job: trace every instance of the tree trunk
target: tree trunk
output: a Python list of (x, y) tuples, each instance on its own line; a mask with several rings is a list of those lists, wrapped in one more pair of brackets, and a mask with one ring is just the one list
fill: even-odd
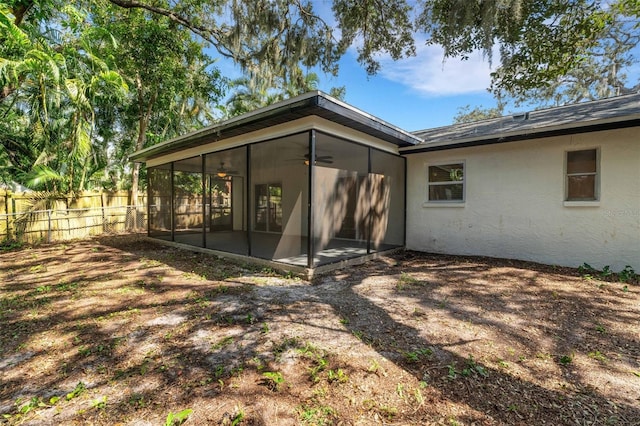
[[(145, 106), (144, 97), (144, 88), (140, 76), (136, 75), (136, 81), (139, 110), (139, 130), (135, 146), (135, 151), (141, 150), (144, 146), (146, 141), (146, 131), (147, 131), (153, 107), (157, 97), (157, 91), (153, 92), (147, 104)], [(134, 163), (132, 169), (131, 205), (134, 205), (134, 210), (133, 225), (134, 229), (138, 229), (138, 223), (137, 219), (138, 213), (138, 191), (139, 183), (140, 163)]]

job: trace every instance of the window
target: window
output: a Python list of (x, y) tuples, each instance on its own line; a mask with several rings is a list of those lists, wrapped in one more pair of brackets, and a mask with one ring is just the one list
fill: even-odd
[(261, 184), (255, 185), (255, 194), (256, 198), (255, 211), (256, 215), (254, 229), (258, 231), (282, 232), (282, 184)]
[(598, 149), (588, 149), (590, 150), (570, 151), (566, 153), (566, 194), (565, 201), (594, 201), (598, 200)]
[(464, 202), (464, 163), (453, 163), (455, 164), (431, 165), (428, 168), (428, 202)]

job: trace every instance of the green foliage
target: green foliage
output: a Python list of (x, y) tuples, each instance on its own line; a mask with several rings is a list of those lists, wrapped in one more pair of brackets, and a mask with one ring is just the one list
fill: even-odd
[(619, 280), (624, 283), (631, 283), (639, 281), (640, 277), (630, 265), (626, 265), (624, 269), (618, 273)]
[(469, 358), (467, 359), (464, 367), (461, 371), (457, 369), (455, 363), (450, 364), (447, 366), (448, 372), (447, 376), (450, 380), (454, 380), (460, 376), (464, 377), (479, 376), (486, 378), (489, 374), (485, 367), (481, 365), (476, 362), (472, 355), (469, 355)]
[(66, 395), (66, 400), (68, 401), (73, 399), (79, 396), (85, 392), (86, 391), (86, 387), (84, 383), (83, 382), (79, 382), (76, 386), (73, 391), (67, 394)]
[[(444, 46), (445, 57), (466, 57), (475, 50), (481, 49), (489, 59), (499, 45), (501, 65), (493, 75), (492, 92), (518, 100), (535, 98), (556, 104), (638, 90), (627, 82), (624, 71), (636, 62), (630, 50), (639, 43), (637, 2), (629, 0), (526, 1), (522, 0), (428, 0), (420, 3), (403, 0), (362, 1), (332, 0), (330, 18), (314, 8), (315, 2), (294, 0), (220, 1), (191, 0), (143, 2), (89, 0), (80, 6), (51, 0), (2, 3), (0, 14), (0, 181), (15, 180), (36, 189), (69, 192), (102, 187), (112, 189), (132, 188), (135, 197), (146, 170), (126, 161), (133, 151), (213, 123), (220, 113), (226, 118), (317, 88), (318, 78), (310, 69), (337, 74), (339, 58), (354, 45), (360, 62), (371, 75), (380, 70), (380, 54), (395, 60), (416, 54), (416, 39), (426, 37), (428, 43)], [(232, 83), (234, 93), (226, 106), (219, 105), (230, 83), (218, 71), (214, 59), (203, 52), (207, 46), (239, 66), (245, 77)], [(459, 113), (460, 121), (495, 115), (498, 111), (477, 109)], [(345, 87), (331, 89), (333, 96), (344, 97)]]
[(458, 111), (453, 119), (454, 123), (466, 123), (495, 118), (498, 118), (502, 116), (504, 112), (504, 104), (499, 103), (497, 107), (492, 108), (472, 107), (468, 105), (458, 108)]
[(599, 351), (597, 350), (591, 352), (589, 352), (588, 355), (591, 358), (599, 361), (605, 363), (607, 360), (606, 356)]
[(347, 374), (341, 369), (333, 370), (331, 369), (327, 371), (327, 379), (329, 383), (335, 383), (333, 382), (342, 383), (346, 383), (349, 379)]
[(563, 355), (559, 358), (559, 362), (563, 365), (567, 365), (571, 363), (573, 361), (573, 357), (569, 355)]
[(303, 404), (296, 409), (303, 424), (308, 424), (320, 426), (334, 424), (336, 419), (337, 414), (336, 410), (329, 406), (319, 405), (309, 405)]
[(186, 409), (176, 413), (170, 412), (167, 417), (165, 422), (165, 426), (169, 426), (180, 425), (184, 423), (193, 412), (193, 409)]
[(617, 273), (611, 269), (609, 265), (604, 266), (602, 270), (598, 270), (587, 263), (583, 263), (578, 269), (579, 274), (585, 279), (588, 280), (596, 278), (602, 280), (616, 280), (623, 283), (632, 284), (640, 281), (640, 277), (630, 265), (626, 265), (624, 269)]
[(283, 383), (285, 383), (285, 380), (281, 372), (271, 372), (269, 371), (262, 373), (262, 381), (261, 383), (271, 390), (274, 391), (279, 391)]
[(429, 359), (433, 354), (433, 350), (430, 348), (420, 348), (409, 352), (405, 352), (405, 358), (410, 362), (414, 363), (418, 362), (422, 359)]

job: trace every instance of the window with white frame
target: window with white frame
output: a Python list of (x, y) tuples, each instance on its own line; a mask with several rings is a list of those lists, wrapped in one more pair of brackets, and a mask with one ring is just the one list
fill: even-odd
[(587, 149), (589, 150), (567, 151), (566, 157), (565, 201), (597, 201), (599, 197), (598, 184), (599, 186), (599, 174), (598, 149)]
[(457, 162), (459, 163), (428, 165), (428, 202), (464, 202), (464, 172), (465, 166), (464, 162)]

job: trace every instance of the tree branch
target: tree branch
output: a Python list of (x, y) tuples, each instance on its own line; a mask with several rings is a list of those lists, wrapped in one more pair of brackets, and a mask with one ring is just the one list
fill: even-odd
[(222, 43), (222, 35), (219, 30), (212, 29), (197, 25), (187, 18), (176, 13), (171, 10), (146, 4), (135, 0), (107, 0), (111, 3), (117, 6), (127, 9), (143, 9), (153, 13), (161, 15), (166, 17), (172, 21), (181, 25), (188, 29), (205, 40), (213, 44), (218, 50)]

